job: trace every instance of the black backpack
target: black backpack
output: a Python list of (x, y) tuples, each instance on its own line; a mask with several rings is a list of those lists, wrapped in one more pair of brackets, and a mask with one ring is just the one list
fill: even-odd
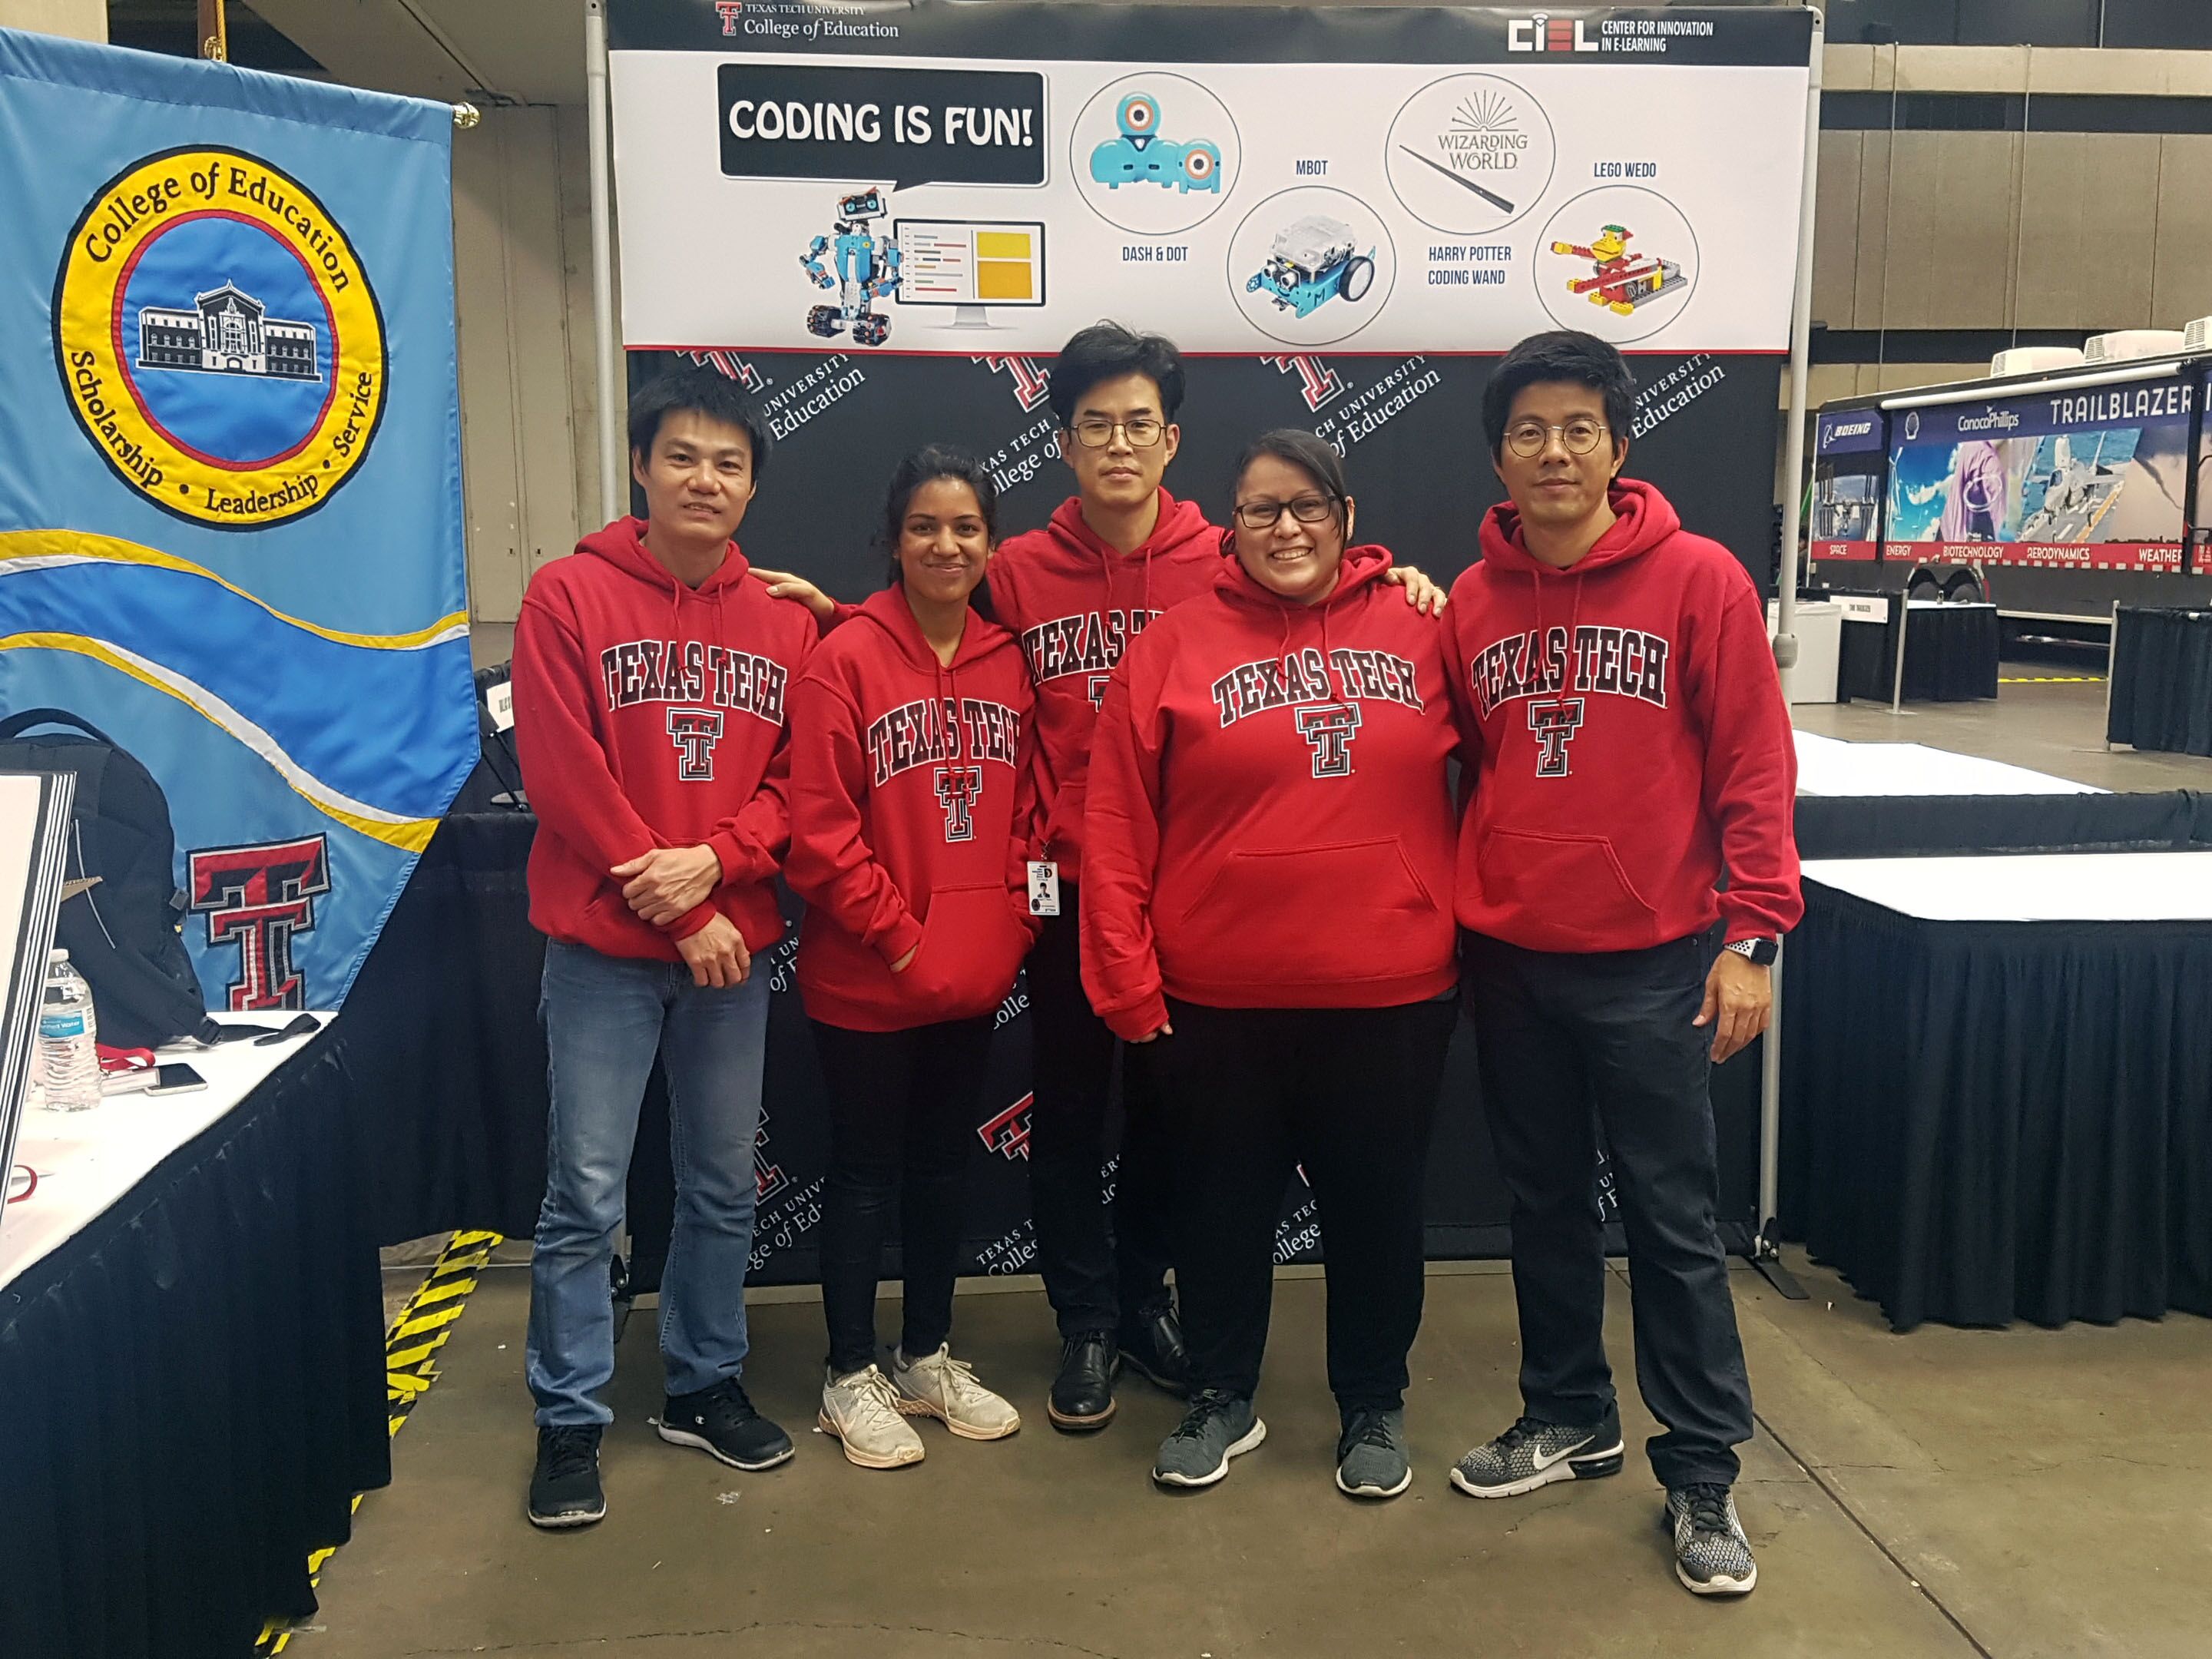
[[(176, 886), (174, 836), (164, 791), (143, 765), (89, 722), (60, 709), (38, 708), (0, 720), (0, 769), (74, 773), (76, 780), (66, 874), (70, 881), (97, 876), (95, 885), (62, 903), (56, 939), (92, 989), (100, 1039), (110, 1047), (151, 1047), (202, 1032), (208, 1023), (203, 996), (180, 932), (187, 901)], [(28, 728), (47, 725), (73, 726), (75, 732), (21, 736)]]

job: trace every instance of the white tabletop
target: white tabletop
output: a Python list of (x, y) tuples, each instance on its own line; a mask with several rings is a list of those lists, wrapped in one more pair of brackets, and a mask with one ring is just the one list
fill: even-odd
[[(117, 1096), (85, 1112), (26, 1111), (15, 1156), (15, 1165), (33, 1171), (37, 1182), (22, 1200), (0, 1207), (0, 1288), (4, 1286), (120, 1200), (165, 1158), (230, 1112), (277, 1067), (313, 1038), (304, 1036), (264, 1048), (247, 1040), (201, 1051), (162, 1051), (161, 1060), (191, 1064), (208, 1082), (206, 1090), (151, 1098), (142, 1093)], [(281, 1026), (295, 1016), (278, 1013), (223, 1015), (223, 1022)]]
[(1798, 793), (1802, 795), (1852, 797), (2100, 793), (2106, 792), (2069, 780), (1999, 762), (1914, 744), (1852, 743), (1802, 730), (1795, 732), (1799, 771)]
[(2096, 853), (1811, 860), (1802, 866), (1803, 878), (1908, 915), (1933, 921), (2212, 921), (2212, 850), (2188, 852)]

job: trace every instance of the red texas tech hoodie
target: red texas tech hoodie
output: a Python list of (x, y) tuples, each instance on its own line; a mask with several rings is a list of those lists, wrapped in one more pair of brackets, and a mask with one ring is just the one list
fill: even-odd
[[(1674, 510), (1650, 483), (1621, 480), (1610, 491), (1616, 522), (1573, 568), (1555, 571), (1527, 553), (1511, 505), (1493, 506), (1480, 528), (1483, 558), (1457, 580), (1446, 615), (1455, 640), (1456, 686), (1480, 735), (1480, 764), (1459, 841), (1456, 913), (1468, 929), (1535, 951), (1590, 953), (1655, 946), (1702, 931), (1723, 915), (1729, 939), (1781, 934), (1802, 914), (1793, 826), (1796, 751), (1758, 593), (1742, 566), (1718, 543), (1683, 532)], [(1729, 890), (1714, 891), (1725, 860)]]
[(1449, 690), (1449, 635), (1378, 580), (1391, 563), (1382, 548), (1348, 549), (1334, 594), (1311, 607), (1290, 604), (1255, 583), (1234, 557), (1222, 560), (1212, 592), (1169, 611), (1133, 645), (1108, 689), (1091, 769), (1087, 874), (1080, 892), (1082, 978), (1094, 1008), (1122, 1038), (1142, 1038), (1166, 1020), (1164, 994), (1218, 1007), (1382, 1007), (1423, 1000), (1453, 987), (1455, 934), (1449, 899), (1455, 825), (1445, 766), (1458, 741)]
[[(1007, 993), (1034, 937), (1025, 885), (1035, 803), (1031, 765), (1033, 690), (1011, 634), (972, 611), (951, 665), (941, 665), (914, 617), (900, 586), (876, 592), (817, 649), (793, 692), (793, 842), (786, 878), (808, 906), (796, 972), (808, 1014), (832, 1026), (883, 1032), (978, 1015), (994, 1008)], [(918, 951), (905, 973), (890, 970), (909, 950)]]
[(1082, 519), (1079, 498), (1065, 501), (1045, 527), (1008, 538), (989, 562), (988, 584), (994, 613), (1019, 639), (1036, 683), (1039, 730), (1038, 787), (1047, 857), (1057, 859), (1064, 884), (1080, 880), (1087, 772), (1097, 712), (1107, 681), (1129, 641), (1162, 611), (1210, 589), (1221, 563), (1219, 533), (1194, 502), (1177, 500), (1161, 489), (1155, 531), (1134, 552), (1124, 556), (1099, 539)]
[[(788, 838), (787, 696), (814, 641), (816, 623), (802, 605), (770, 599), (733, 543), (719, 569), (694, 591), (645, 550), (642, 520), (627, 517), (583, 539), (574, 554), (545, 566), (531, 582), (519, 615), (512, 671), (517, 744), (527, 794), (540, 822), (527, 867), (532, 923), (548, 936), (623, 957), (677, 960), (674, 941), (700, 931), (719, 909), (736, 925), (750, 952), (770, 945), (783, 931), (771, 884)], [(706, 843), (719, 854), (724, 880), (706, 902), (661, 929), (632, 912), (610, 869), (653, 848)]]

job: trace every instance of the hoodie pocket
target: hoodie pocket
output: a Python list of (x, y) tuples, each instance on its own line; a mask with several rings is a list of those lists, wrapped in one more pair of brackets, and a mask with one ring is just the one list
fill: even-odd
[(1185, 980), (1242, 985), (1351, 983), (1425, 971), (1450, 958), (1452, 925), (1418, 874), (1397, 836), (1269, 851), (1238, 850), (1227, 855), (1161, 944), (1164, 966)]
[(1581, 951), (1641, 948), (1658, 942), (1656, 912), (1635, 888), (1608, 837), (1493, 829), (1485, 835), (1479, 848), (1479, 874), (1486, 908), (1509, 913), (1509, 936), (1514, 942), (1532, 949)]
[(1003, 884), (933, 889), (915, 958), (905, 973), (894, 976), (909, 1000), (928, 1006), (939, 1018), (960, 1018), (994, 1005), (1012, 986), (1030, 945), (1028, 933), (1015, 919)]

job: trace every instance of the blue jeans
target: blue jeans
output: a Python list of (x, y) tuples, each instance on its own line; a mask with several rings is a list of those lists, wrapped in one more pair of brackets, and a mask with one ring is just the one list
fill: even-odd
[(548, 943), (539, 1010), (548, 1040), (550, 1097), (547, 1189), (536, 1231), (526, 1370), (541, 1427), (611, 1422), (612, 1412), (596, 1397), (614, 1373), (614, 1339), (610, 1271), (644, 1089), (658, 1052), (667, 1079), (677, 1190), (673, 1231), (662, 1282), (660, 1339), (669, 1395), (692, 1395), (740, 1373), (747, 1349), (744, 1287), (757, 1201), (754, 1152), (760, 1114), (769, 991), (763, 973), (733, 988), (699, 988), (683, 964), (613, 957), (579, 945)]

